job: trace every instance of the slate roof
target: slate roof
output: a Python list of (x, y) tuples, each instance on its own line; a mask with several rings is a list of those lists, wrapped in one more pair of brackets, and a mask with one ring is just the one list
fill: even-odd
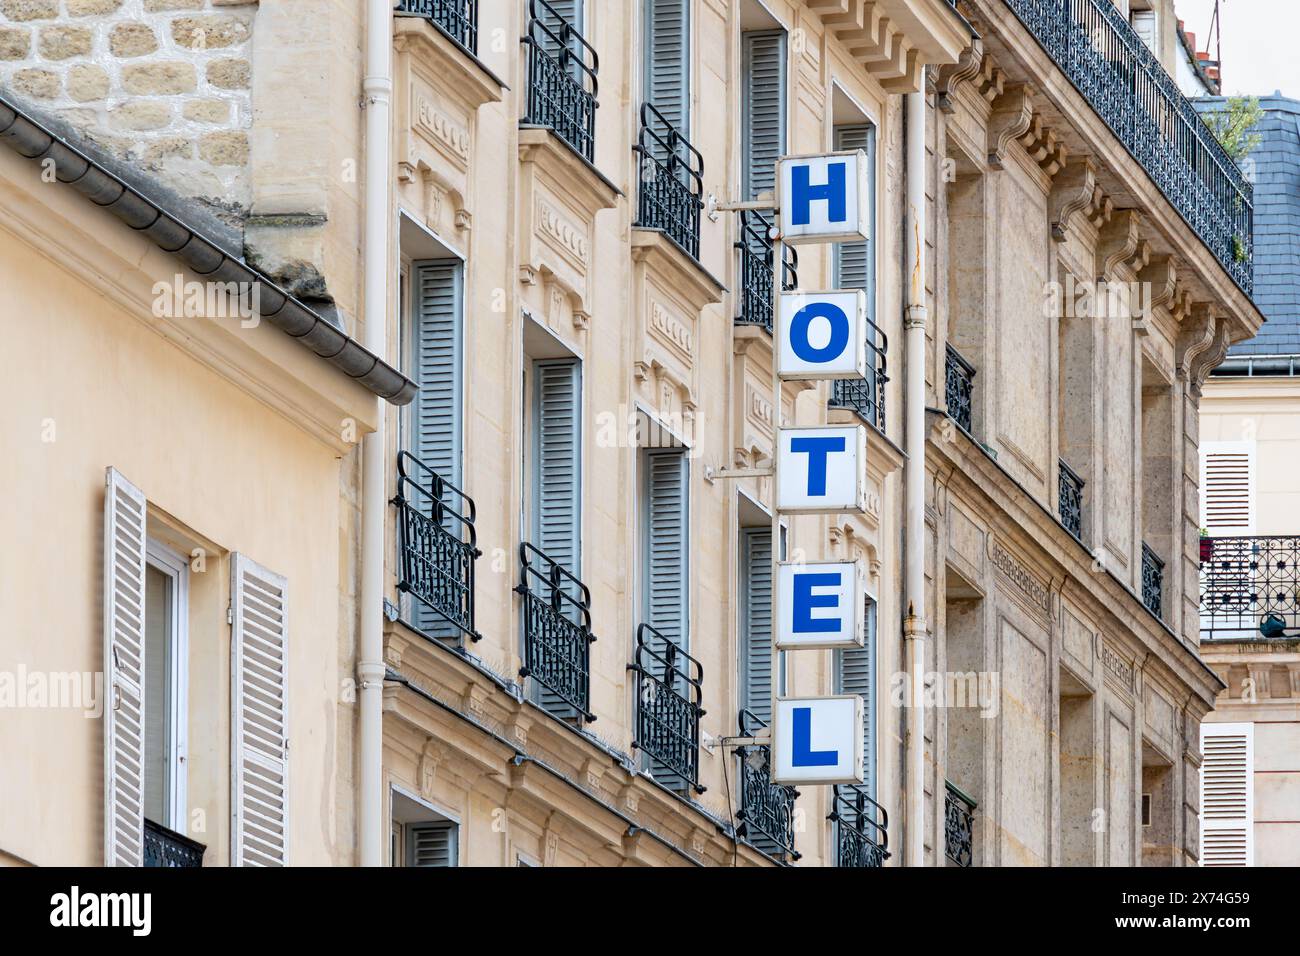
[[(1255, 129), (1263, 139), (1246, 160), (1247, 174), (1253, 161), (1254, 197), (1254, 300), (1268, 319), (1256, 337), (1231, 347), (1229, 356), (1300, 355), (1300, 101), (1276, 95), (1259, 98), (1264, 117)], [(1195, 100), (1194, 105), (1203, 112), (1223, 109), (1224, 98), (1208, 97)]]

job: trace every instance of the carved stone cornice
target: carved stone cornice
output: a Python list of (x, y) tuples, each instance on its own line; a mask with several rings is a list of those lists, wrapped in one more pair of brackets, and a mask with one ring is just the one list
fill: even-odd
[(1068, 152), (1063, 142), (1059, 140), (1054, 130), (1047, 126), (1041, 115), (1035, 112), (1032, 116), (1029, 128), (1018, 140), (1034, 162), (1038, 164), (1049, 179), (1054, 178), (1067, 162)]
[(1176, 260), (1170, 254), (1153, 258), (1138, 274), (1139, 281), (1148, 284), (1151, 290), (1150, 304), (1153, 309), (1163, 306), (1170, 306), (1171, 312), (1178, 285), (1178, 273)]

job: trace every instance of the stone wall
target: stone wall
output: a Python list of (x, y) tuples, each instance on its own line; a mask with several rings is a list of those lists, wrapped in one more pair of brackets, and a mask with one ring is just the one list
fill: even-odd
[(0, 86), (69, 121), (113, 156), (144, 169), (180, 194), (201, 199), (231, 221), (242, 220), (250, 203), (249, 148), (252, 31), (258, 0), (0, 0)]

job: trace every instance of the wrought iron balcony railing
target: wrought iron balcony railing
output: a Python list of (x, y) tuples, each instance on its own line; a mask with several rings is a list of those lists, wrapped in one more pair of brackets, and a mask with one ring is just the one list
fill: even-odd
[(1176, 84), (1112, 0), (1007, 0), (1008, 6), (1107, 125), (1234, 280), (1248, 294), (1252, 293), (1252, 187)]
[(391, 502), (398, 510), (399, 566), (398, 590), (410, 595), (449, 625), (476, 641), (481, 637), (475, 629), (474, 594), (475, 561), (480, 555), (476, 542), (474, 502), (463, 491), (444, 479), (409, 452), (400, 452), (398, 461), (397, 493)]
[(1200, 597), (1201, 632), (1206, 639), (1257, 639), (1261, 636), (1282, 637), (1289, 628), (1293, 636), (1300, 625), (1300, 536), (1245, 536), (1201, 538)]
[(703, 205), (703, 157), (677, 129), (649, 102), (642, 105), (640, 133), (634, 150), (639, 156), (639, 185), (637, 226), (663, 230), (668, 237), (694, 259), (699, 259), (700, 216)]
[[(794, 806), (799, 793), (794, 787), (773, 783), (771, 779), (770, 748), (765, 745), (738, 748), (740, 772), (739, 801), (737, 836), (745, 839), (763, 852), (776, 859), (799, 859), (800, 855), (795, 849)], [(740, 737), (751, 737), (767, 725), (749, 710), (741, 709), (738, 719)]]
[(589, 590), (578, 578), (534, 546), (526, 542), (520, 545), (520, 581), (515, 589), (523, 598), (524, 664), (520, 672), (524, 678), (532, 678), (540, 687), (542, 705), (559, 717), (595, 721), (589, 707), (590, 671), (590, 646), (595, 640), (591, 627), (591, 598)]
[[(774, 260), (773, 241), (771, 237), (773, 221), (756, 210), (742, 210), (740, 214), (741, 234), (735, 245), (740, 255), (741, 293), (739, 297), (740, 311), (735, 320), (736, 324), (761, 326), (772, 334), (774, 326), (773, 304)], [(793, 291), (797, 286), (797, 252), (792, 246), (783, 245), (782, 291)]]
[(973, 380), (976, 374), (976, 369), (949, 344), (946, 348), (946, 404), (949, 417), (969, 434), (972, 429), (973, 389)]
[(946, 782), (945, 807), (945, 856), (955, 865), (961, 867), (971, 867), (973, 862), (974, 815), (977, 805), (975, 801), (950, 782)]
[(889, 380), (887, 373), (887, 358), (888, 342), (885, 333), (868, 318), (867, 346), (868, 344), (867, 375), (861, 379), (842, 379), (833, 381), (830, 403), (831, 407), (851, 408), (861, 418), (881, 431), (885, 431), (885, 397), (886, 385)]
[(888, 817), (884, 808), (874, 801), (863, 787), (850, 784), (835, 786), (832, 799), (832, 810), (828, 817), (835, 825), (836, 851), (836, 866), (843, 868), (879, 868), (890, 855), (888, 848)]
[(528, 46), (529, 82), (525, 123), (551, 127), (556, 134), (589, 162), (593, 161), (599, 61), (596, 51), (583, 37), (579, 30), (544, 0), (530, 0), (528, 32), (522, 41)]
[(1165, 563), (1144, 541), (1142, 547), (1142, 599), (1145, 606), (1155, 617), (1163, 619), (1162, 609), (1163, 576)]
[(702, 707), (702, 665), (651, 625), (641, 624), (637, 631), (634, 661), (628, 668), (636, 674), (636, 711), (634, 749), (639, 749), (649, 757), (651, 772), (657, 780), (672, 789), (684, 789), (688, 786), (703, 794), (705, 788), (699, 784), (699, 747), (700, 721), (705, 712)]
[(415, 14), (427, 19), (463, 47), (472, 53), (477, 54), (478, 12), (478, 0), (399, 0), (395, 12)]
[(1082, 539), (1083, 493), (1085, 482), (1063, 459), (1059, 459), (1059, 495), (1058, 510), (1062, 524), (1077, 539)]
[(144, 822), (143, 837), (143, 866), (148, 867), (189, 868), (201, 867), (206, 846), (146, 818)]

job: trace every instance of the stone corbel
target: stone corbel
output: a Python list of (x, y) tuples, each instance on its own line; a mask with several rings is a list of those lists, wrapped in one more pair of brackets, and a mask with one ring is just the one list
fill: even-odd
[(1189, 315), (1182, 322), (1177, 340), (1175, 361), (1179, 377), (1189, 384), (1195, 394), (1199, 395), (1200, 381), (1200, 372), (1215, 344), (1217, 336), (1217, 323), (1210, 303), (1200, 302), (1192, 305)]
[(1151, 290), (1151, 305), (1152, 309), (1164, 306), (1173, 311), (1172, 307), (1177, 289), (1178, 274), (1176, 261), (1173, 256), (1166, 255), (1152, 258), (1149, 262), (1138, 274), (1139, 281), (1149, 285)]
[(1064, 144), (1060, 142), (1054, 130), (1046, 126), (1040, 114), (1034, 113), (1031, 118), (1030, 128), (1018, 140), (1033, 160), (1049, 178), (1054, 178), (1067, 162), (1068, 152)]
[(956, 64), (946, 65), (939, 69), (935, 83), (937, 107), (945, 113), (952, 114), (955, 110), (953, 96), (958, 88), (978, 75), (984, 59), (982, 40), (976, 38), (963, 53)]
[(1090, 158), (1084, 157), (1071, 160), (1055, 179), (1049, 199), (1049, 210), (1052, 239), (1060, 243), (1066, 239), (1071, 220), (1075, 214), (1088, 210), (1092, 204), (1097, 191), (1096, 168)]
[(1005, 88), (1005, 75), (990, 55), (986, 55), (982, 61), (979, 74), (974, 82), (977, 93), (991, 106), (1001, 96)]
[(434, 737), (428, 737), (422, 750), (418, 767), (418, 786), (422, 797), (426, 800), (431, 800), (434, 795), (434, 786), (438, 769), (444, 758), (444, 752)]
[(1103, 280), (1110, 276), (1118, 265), (1132, 260), (1138, 254), (1141, 241), (1139, 230), (1140, 216), (1136, 210), (1126, 209), (1117, 211), (1101, 231), (1096, 251), (1097, 275)]
[(1030, 91), (1024, 83), (1010, 84), (994, 102), (988, 126), (988, 164), (992, 169), (1003, 170), (1005, 154), (1012, 142), (1025, 135), (1030, 129), (1033, 118), (1033, 106)]

